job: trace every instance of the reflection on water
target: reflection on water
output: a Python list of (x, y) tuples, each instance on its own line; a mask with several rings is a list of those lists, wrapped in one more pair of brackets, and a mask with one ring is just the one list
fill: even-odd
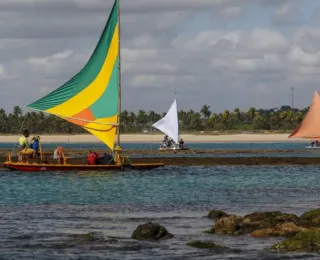
[[(240, 215), (255, 211), (278, 210), (300, 214), (309, 209), (318, 207), (320, 184), (317, 180), (320, 167), (248, 167), (242, 166), (222, 167), (167, 167), (153, 170), (149, 172), (130, 172), (114, 174), (92, 173), (55, 174), (37, 173), (26, 174), (10, 172), (0, 172), (0, 251), (1, 259), (299, 259), (319, 259), (313, 254), (288, 254), (284, 255), (267, 253), (264, 249), (276, 242), (281, 238), (255, 239), (247, 235), (239, 237), (210, 235), (202, 233), (215, 223), (211, 220), (203, 217), (209, 210), (214, 208)], [(130, 236), (137, 226), (148, 221), (158, 222), (166, 227), (175, 236), (171, 240), (152, 243), (131, 240)], [(221, 253), (187, 247), (186, 243), (192, 240), (210, 240), (240, 251), (228, 251)]]

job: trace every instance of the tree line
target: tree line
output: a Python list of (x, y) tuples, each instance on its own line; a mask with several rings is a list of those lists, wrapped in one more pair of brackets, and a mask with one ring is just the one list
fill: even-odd
[[(297, 109), (293, 109), (289, 106), (283, 106), (279, 109), (256, 109), (252, 107), (247, 111), (242, 111), (237, 107), (233, 111), (227, 110), (221, 113), (211, 113), (209, 105), (203, 105), (199, 112), (192, 110), (182, 110), (178, 112), (179, 120), (179, 127), (181, 132), (202, 131), (222, 131), (235, 130), (239, 131), (262, 130), (293, 130), (300, 124), (308, 110), (307, 108), (301, 110)], [(30, 112), (24, 113), (19, 106), (15, 106), (11, 112), (7, 113), (4, 109), (0, 109), (0, 133), (5, 134), (17, 134), (21, 132), (22, 125), (32, 133), (47, 134), (74, 134), (87, 133), (82, 128), (53, 115), (48, 115), (41, 112)], [(156, 130), (152, 128), (152, 124), (161, 119), (166, 113), (159, 114), (153, 111), (148, 111), (140, 110), (136, 113), (125, 110), (121, 114), (121, 124), (120, 131), (124, 133), (155, 132)]]

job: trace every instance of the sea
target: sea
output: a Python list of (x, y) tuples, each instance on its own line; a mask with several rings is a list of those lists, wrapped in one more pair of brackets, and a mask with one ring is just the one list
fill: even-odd
[[(23, 173), (0, 170), (0, 259), (40, 259), (81, 259), (85, 260), (114, 259), (319, 259), (319, 255), (307, 253), (274, 253), (267, 250), (273, 244), (279, 242), (283, 238), (253, 238), (248, 235), (238, 236), (220, 236), (203, 233), (214, 225), (214, 221), (205, 217), (211, 209), (220, 209), (230, 214), (243, 215), (257, 211), (271, 211), (276, 210), (300, 215), (304, 212), (319, 207), (320, 189), (319, 175), (320, 167), (314, 166), (194, 166), (190, 167), (167, 167), (141, 172), (137, 171), (113, 173), (109, 172), (33, 173)], [(295, 149), (300, 151), (306, 145), (302, 143), (218, 143), (214, 144), (189, 144), (191, 149), (219, 149), (223, 150), (242, 149)], [(132, 240), (131, 235), (137, 226), (147, 222), (159, 223), (175, 236), (171, 239), (154, 242)], [(193, 248), (185, 244), (195, 240), (210, 241), (223, 246), (228, 246), (230, 250), (220, 251)], [(68, 144), (72, 148), (86, 149), (93, 146), (88, 144)], [(138, 149), (144, 144), (124, 144), (125, 149)], [(56, 144), (48, 144), (49, 148), (54, 148)], [(2, 148), (8, 144), (0, 144)], [(303, 156), (309, 156), (307, 151)]]

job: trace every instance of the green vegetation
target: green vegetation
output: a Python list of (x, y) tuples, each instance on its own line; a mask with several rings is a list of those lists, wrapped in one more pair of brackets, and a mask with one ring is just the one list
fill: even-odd
[[(297, 127), (304, 117), (308, 108), (302, 110), (292, 109), (288, 106), (282, 106), (279, 110), (271, 109), (267, 110), (251, 108), (248, 111), (244, 112), (237, 108), (232, 111), (226, 110), (222, 113), (211, 113), (209, 105), (204, 105), (199, 113), (193, 110), (185, 111), (183, 110), (179, 111), (180, 132), (205, 131), (220, 131), (224, 132), (229, 131), (279, 130), (290, 131)], [(40, 112), (30, 112), (23, 114), (22, 109), (16, 105), (11, 113), (7, 113), (4, 109), (0, 109), (0, 133), (5, 134), (18, 134), (22, 124), (32, 133), (49, 134), (74, 134), (87, 133), (82, 128), (74, 125), (62, 119), (52, 115), (47, 115)], [(160, 114), (153, 111), (148, 112), (140, 110), (136, 113), (125, 110), (121, 112), (121, 133), (138, 133), (146, 130), (150, 132), (152, 129), (152, 124), (160, 119), (166, 113)]]
[(282, 252), (288, 252), (292, 251), (301, 252), (315, 252), (320, 253), (320, 231), (318, 230), (307, 230), (309, 231), (305, 231), (297, 233), (294, 237), (290, 238), (276, 244), (271, 247), (272, 250), (276, 250)]

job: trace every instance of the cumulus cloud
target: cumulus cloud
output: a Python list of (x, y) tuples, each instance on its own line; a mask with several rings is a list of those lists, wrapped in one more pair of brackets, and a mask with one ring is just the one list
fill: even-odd
[[(123, 101), (123, 108), (133, 110), (149, 110), (166, 111), (172, 100), (175, 89), (180, 109), (199, 109), (205, 102), (216, 112), (237, 107), (246, 109), (252, 106), (261, 107), (272, 107), (276, 104), (291, 104), (290, 87), (295, 87), (298, 98), (295, 103), (301, 107), (307, 106), (310, 102), (313, 91), (319, 89), (320, 35), (316, 19), (310, 19), (307, 24), (300, 9), (301, 1), (291, 0), (276, 1), (272, 0), (161, 0), (121, 0), (121, 44)], [(1, 86), (0, 106), (10, 109), (16, 104), (23, 106), (59, 87), (82, 68), (92, 53), (106, 21), (113, 0), (44, 0), (40, 1), (26, 0), (1, 0), (0, 5), (0, 77)], [(308, 7), (310, 13), (318, 11), (315, 4)]]

